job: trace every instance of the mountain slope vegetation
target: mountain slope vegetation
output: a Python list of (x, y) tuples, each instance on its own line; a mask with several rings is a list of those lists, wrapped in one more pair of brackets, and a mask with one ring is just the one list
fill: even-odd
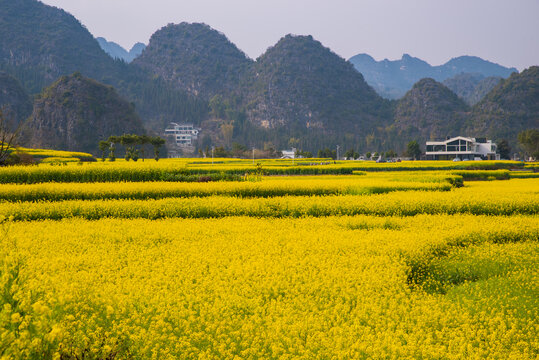
[(443, 81), (443, 84), (455, 93), (462, 99), (466, 101), (469, 105), (473, 105), (478, 102), (499, 83), (502, 78), (492, 76), (486, 77), (478, 73), (461, 73)]
[(294, 137), (309, 133), (309, 143), (319, 145), (324, 142), (331, 143), (342, 142), (350, 146), (361, 141), (361, 134), (378, 126), (384, 126), (390, 119), (391, 115), (389, 102), (381, 98), (364, 80), (361, 74), (356, 71), (350, 63), (344, 60), (310, 36), (299, 36), (287, 35), (257, 59), (250, 72), (247, 83), (242, 84), (248, 121), (260, 127), (277, 130), (284, 129)]
[(32, 147), (87, 152), (94, 154), (98, 154), (98, 142), (107, 138), (112, 135), (121, 135), (125, 133), (143, 134), (145, 130), (139, 117), (136, 113), (133, 105), (118, 95), (114, 88), (84, 77), (79, 72), (69, 76), (63, 76), (44, 91), (35, 102), (32, 116), (26, 123), (24, 136), (25, 144)]
[(519, 74), (515, 73), (511, 75), (508, 79), (503, 80), (489, 93), (478, 103), (474, 106), (466, 127), (467, 131), (471, 133), (478, 134), (494, 139), (499, 139), (504, 138), (510, 141), (514, 148), (516, 145), (516, 140), (518, 132), (528, 129), (539, 128), (539, 66), (532, 66)]
[(171, 24), (167, 25), (152, 35), (150, 42), (143, 54), (134, 60), (134, 64), (142, 68), (174, 85), (174, 87), (195, 95), (208, 99), (216, 95), (236, 90), (243, 74), (252, 61), (222, 34), (205, 24), (197, 23), (182, 23), (177, 25)]
[(0, 72), (0, 110), (2, 110), (4, 117), (7, 123), (5, 124), (8, 130), (13, 131), (32, 113), (32, 99), (26, 92), (18, 80), (4, 72)]
[(399, 102), (396, 108), (394, 118), (394, 127), (396, 128), (399, 138), (406, 139), (417, 139), (423, 142), (427, 140), (452, 136), (461, 135), (461, 130), (470, 107), (461, 99), (444, 85), (435, 81), (434, 79), (427, 78), (421, 80), (413, 86)]

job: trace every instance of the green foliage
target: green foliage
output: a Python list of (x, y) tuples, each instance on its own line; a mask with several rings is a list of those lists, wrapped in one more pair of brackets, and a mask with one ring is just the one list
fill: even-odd
[(309, 151), (302, 151), (298, 150), (297, 152), (296, 150), (296, 156), (304, 158), (312, 158), (313, 156), (313, 154)]
[(398, 103), (395, 110), (394, 121), (394, 126), (385, 130), (386, 136), (393, 142), (385, 148), (393, 146), (400, 149), (406, 149), (406, 145), (411, 139), (415, 139), (423, 143), (433, 138), (444, 138), (449, 135), (459, 134), (465, 123), (469, 106), (448, 88), (432, 79), (427, 78), (419, 81), (413, 87)]
[(163, 139), (159, 137), (152, 137), (149, 139), (149, 143), (153, 146), (154, 150), (154, 158), (157, 162), (159, 160), (160, 148), (161, 147), (165, 144), (166, 141)]
[(385, 157), (390, 158), (394, 158), (398, 156), (398, 155), (394, 150), (390, 150), (385, 153)]
[(527, 154), (535, 158), (539, 158), (539, 129), (529, 129), (524, 131), (523, 131), (518, 134), (518, 140), (519, 142), (525, 150)]
[(406, 150), (407, 155), (411, 157), (415, 160), (417, 160), (420, 156), (422, 152), (419, 144), (417, 141), (413, 140), (414, 141), (410, 141), (407, 145), (407, 152)]
[(99, 145), (99, 150), (102, 151), (102, 161), (104, 162), (106, 157), (106, 153), (109, 149), (111, 145), (112, 144), (108, 141), (100, 141), (98, 147)]
[(336, 155), (336, 150), (332, 150), (328, 148), (324, 148), (326, 149), (322, 149), (318, 150), (317, 157), (320, 158), (330, 158), (334, 160), (336, 159), (337, 153)]
[[(539, 66), (533, 66), (519, 73), (513, 73), (509, 78), (502, 81), (478, 103), (473, 108), (466, 131), (477, 133), (477, 129), (481, 129), (481, 136), (493, 139), (506, 139), (512, 148), (516, 149), (520, 141), (518, 139), (518, 133), (525, 130), (537, 128), (537, 120), (539, 117), (539, 93)], [(527, 155), (533, 155), (530, 151)]]
[[(69, 76), (62, 76), (52, 85), (44, 90), (34, 104), (35, 114), (25, 125), (25, 129), (29, 134), (26, 140), (29, 146), (39, 148), (50, 148), (74, 151), (82, 151), (94, 154), (103, 153), (103, 149), (99, 148), (99, 141), (111, 134), (127, 132), (142, 134), (144, 130), (140, 117), (136, 114), (134, 106), (117, 94), (114, 88), (85, 77), (79, 73), (75, 73)], [(67, 93), (73, 106), (66, 107), (64, 100)], [(63, 132), (58, 131), (58, 128), (64, 128)]]
[[(170, 79), (176, 88), (195, 93), (205, 99), (210, 99), (219, 94), (227, 94), (237, 90), (238, 82), (252, 61), (222, 34), (206, 25), (198, 23), (191, 24), (183, 23), (177, 25), (169, 24), (153, 34), (148, 46), (142, 54), (131, 63), (162, 78)], [(224, 108), (221, 101), (214, 101), (212, 108), (218, 117), (223, 118)]]
[(498, 153), (500, 154), (500, 158), (503, 160), (504, 159), (509, 160), (511, 157), (511, 148), (508, 141), (505, 139), (501, 139), (496, 142)]
[(17, 79), (5, 73), (0, 71), (0, 107), (5, 115), (6, 127), (8, 131), (15, 131), (19, 126), (23, 122), (32, 114), (32, 100)]

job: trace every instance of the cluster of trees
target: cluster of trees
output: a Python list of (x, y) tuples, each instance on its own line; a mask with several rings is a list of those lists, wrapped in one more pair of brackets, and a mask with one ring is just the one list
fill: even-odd
[(232, 148), (227, 149), (223, 146), (213, 147), (213, 148), (208, 145), (198, 150), (200, 156), (208, 157), (212, 156), (216, 158), (250, 158), (254, 156), (256, 158), (278, 158), (282, 156), (281, 152), (276, 150), (274, 146), (270, 143), (266, 143), (263, 149), (249, 148), (241, 143), (234, 142), (231, 147)]
[(145, 156), (145, 146), (152, 145), (154, 153), (154, 158), (157, 162), (159, 160), (160, 148), (165, 144), (165, 140), (159, 136), (153, 137), (145, 135), (125, 134), (120, 136), (111, 136), (105, 141), (99, 141), (99, 148), (102, 153), (102, 161), (105, 161), (108, 151), (108, 157), (110, 161), (115, 161), (116, 157), (116, 148), (117, 144), (121, 144), (124, 148), (126, 161), (132, 160), (137, 161), (141, 155), (144, 162)]
[(523, 131), (518, 134), (518, 140), (521, 145), (524, 149), (526, 154), (536, 159), (539, 159), (539, 129), (529, 129), (524, 131)]

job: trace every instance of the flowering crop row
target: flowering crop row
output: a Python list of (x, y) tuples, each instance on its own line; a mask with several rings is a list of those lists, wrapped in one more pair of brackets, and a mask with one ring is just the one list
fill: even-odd
[(177, 182), (153, 182), (85, 183), (46, 183), (23, 185), (7, 184), (0, 187), (0, 200), (13, 201), (40, 201), (44, 200), (53, 201), (78, 199), (83, 200), (110, 199), (138, 199), (142, 200), (175, 197), (202, 197), (214, 195), (221, 195), (243, 197), (269, 197), (291, 195), (307, 196), (312, 195), (363, 194), (376, 194), (397, 191), (419, 190), (430, 191), (449, 191), (452, 187), (448, 180), (456, 181), (460, 176), (425, 177), (419, 180), (414, 177), (400, 177), (400, 181), (396, 182), (390, 177), (382, 177), (376, 175), (367, 177), (353, 176), (325, 179), (321, 178), (297, 177), (284, 181), (278, 178), (265, 178), (261, 181), (193, 183)]
[(523, 163), (494, 161), (472, 162), (462, 165), (456, 165), (451, 162), (408, 162), (384, 164), (377, 164), (373, 162), (367, 162), (341, 161), (333, 163), (306, 165), (297, 165), (282, 161), (262, 161), (260, 168), (244, 160), (231, 160), (225, 161), (221, 164), (212, 164), (205, 161), (197, 162), (186, 160), (165, 160), (158, 162), (153, 161), (141, 162), (103, 162), (68, 164), (64, 166), (52, 166), (44, 163), (38, 166), (5, 168), (0, 171), (0, 183), (15, 183), (70, 182), (161, 181), (196, 181), (201, 176), (222, 175), (243, 175), (247, 173), (261, 172), (266, 175), (307, 175), (330, 174), (351, 174), (355, 171), (402, 171), (466, 169), (497, 169), (511, 167), (522, 167)]
[(143, 218), (154, 219), (171, 217), (200, 218), (235, 216), (271, 217), (292, 217), (366, 214), (384, 216), (412, 216), (418, 214), (454, 214), (463, 213), (483, 215), (539, 214), (539, 204), (537, 192), (539, 179), (514, 180), (495, 182), (490, 186), (470, 186), (447, 192), (408, 191), (368, 196), (346, 195), (314, 196), (290, 196), (267, 198), (241, 198), (225, 196), (216, 196), (185, 198), (170, 198), (158, 200), (73, 200), (57, 202), (0, 202), (0, 215), (18, 220), (62, 219), (72, 217), (80, 217), (88, 219), (99, 219), (108, 217), (127, 218)]

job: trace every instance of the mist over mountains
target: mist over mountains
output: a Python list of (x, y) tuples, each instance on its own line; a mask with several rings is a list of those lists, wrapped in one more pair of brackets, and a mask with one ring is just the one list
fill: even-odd
[[(359, 151), (384, 151), (392, 149), (400, 153), (411, 139), (422, 143), (429, 138), (456, 135), (505, 137), (515, 147), (517, 131), (538, 126), (537, 68), (533, 67), (522, 73), (470, 56), (456, 58), (441, 66), (433, 67), (419, 59), (404, 55), (402, 60), (377, 62), (367, 55), (358, 55), (347, 62), (311, 36), (285, 35), (256, 60), (249, 58), (223, 34), (204, 24), (193, 23), (169, 24), (156, 31), (145, 48), (138, 46), (129, 52), (104, 39), (95, 39), (77, 19), (64, 11), (33, 0), (0, 1), (0, 70), (6, 75), (0, 78), (0, 89), (17, 96), (0, 96), (4, 104), (22, 108), (16, 122), (24, 122), (30, 133), (24, 145), (76, 149), (90, 149), (81, 135), (57, 136), (67, 118), (76, 117), (77, 121), (68, 126), (80, 126), (91, 141), (104, 137), (103, 128), (113, 132), (143, 131), (161, 135), (168, 122), (191, 123), (202, 129), (196, 147), (217, 146), (231, 147), (234, 142), (249, 146), (283, 148), (292, 147), (313, 152), (326, 147), (354, 148)], [(109, 108), (92, 101), (100, 89), (110, 95), (104, 98), (114, 100)], [(80, 103), (82, 113), (72, 113), (70, 99), (88, 99)], [(106, 127), (105, 123), (112, 121), (109, 111), (126, 121)], [(31, 120), (27, 99), (37, 95)], [(44, 143), (39, 139), (45, 136), (62, 141)], [(48, 126), (48, 135), (39, 132), (45, 122)], [(56, 88), (67, 81), (57, 92), (49, 88), (53, 83)], [(389, 100), (384, 97), (397, 97), (401, 100)], [(69, 77), (80, 71), (77, 78)]]
[(482, 77), (496, 77), (507, 78), (512, 72), (518, 72), (516, 68), (507, 68), (474, 56), (462, 56), (454, 58), (442, 65), (438, 66), (432, 66), (423, 60), (404, 54), (400, 60), (387, 60), (377, 61), (367, 54), (359, 54), (349, 59), (358, 71), (362, 73), (366, 80), (381, 96), (391, 99), (399, 99), (418, 81), (423, 78), (432, 78), (440, 82), (464, 73), (467, 74), (476, 74)]

